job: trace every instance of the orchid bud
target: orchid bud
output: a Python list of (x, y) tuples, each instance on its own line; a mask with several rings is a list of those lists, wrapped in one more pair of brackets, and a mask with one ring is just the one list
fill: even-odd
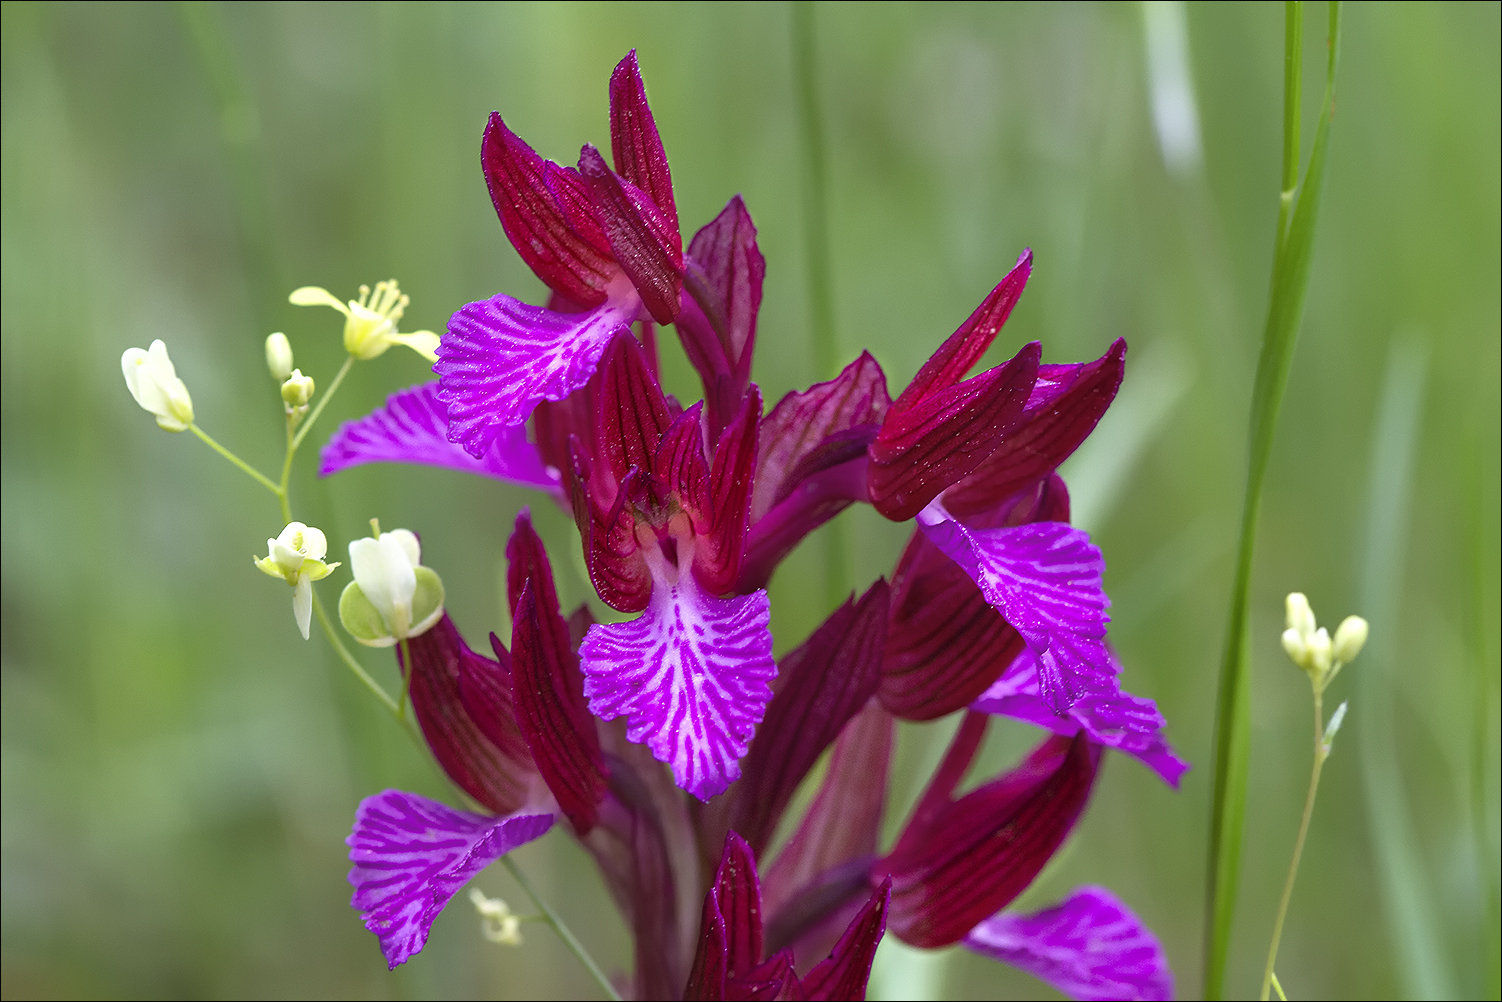
[(149, 349), (129, 348), (121, 355), (122, 370), (128, 389), (139, 406), (155, 416), (159, 426), (165, 430), (179, 432), (186, 430), (193, 422), (194, 416), (191, 398), (183, 381), (177, 377), (163, 340), (158, 339), (153, 341)]
[(1368, 638), (1369, 630), (1368, 622), (1358, 616), (1348, 616), (1341, 623), (1337, 629), (1333, 642), (1332, 656), (1335, 661), (1344, 664), (1351, 662), (1358, 656)]
[(265, 343), (265, 352), (268, 368), (273, 378), (280, 383), (286, 381), (293, 371), (294, 362), (292, 350), (289, 342), (284, 333), (276, 332), (268, 336)]
[(339, 609), (341, 622), (357, 641), (367, 646), (384, 647), (423, 633), (434, 625), (443, 613), (444, 590), (440, 579), (431, 569), (420, 565), (420, 548), (416, 536), (408, 530), (399, 529), (352, 541), (349, 546), (351, 569), (355, 579), (343, 591)]
[(281, 386), (281, 395), (289, 411), (295, 408), (306, 406), (314, 392), (315, 387), (314, 380), (310, 377), (302, 375), (300, 370), (293, 369)]
[(340, 563), (326, 564), (322, 558), (327, 554), (327, 541), (324, 533), (318, 529), (295, 521), (287, 524), (277, 538), (267, 540), (268, 556), (263, 558), (253, 558), (254, 565), (269, 576), (282, 578), (294, 588), (293, 608), (295, 620), (304, 639), (309, 639), (312, 601), (311, 582), (326, 578)]
[(1306, 596), (1302, 593), (1295, 592), (1289, 594), (1286, 599), (1286, 625), (1288, 629), (1296, 630), (1307, 637), (1316, 630), (1316, 622), (1314, 614)]

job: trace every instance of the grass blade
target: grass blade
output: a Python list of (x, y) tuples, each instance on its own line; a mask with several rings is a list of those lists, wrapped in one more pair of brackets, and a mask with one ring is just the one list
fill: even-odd
[(1298, 163), (1301, 15), (1297, 2), (1286, 6), (1283, 186), (1267, 321), (1253, 392), (1247, 482), (1230, 614), (1217, 700), (1214, 785), (1208, 861), (1206, 919), (1205, 998), (1217, 999), (1222, 996), (1239, 875), (1250, 745), (1249, 608), (1251, 574), (1262, 489), (1308, 287), (1309, 270), (1327, 160), (1340, 34), (1340, 4), (1330, 3), (1328, 57), (1325, 91), (1311, 157), (1300, 191), (1289, 187)]
[(1443, 948), (1443, 934), (1435, 914), (1402, 779), (1393, 731), (1395, 636), (1401, 617), (1400, 606), (1413, 460), (1417, 450), (1427, 365), (1427, 349), (1419, 344), (1397, 339), (1391, 347), (1373, 436), (1368, 491), (1368, 513), (1360, 590), (1362, 612), (1374, 626), (1367, 659), (1357, 683), (1362, 710), (1358, 726), (1370, 833), (1377, 860), (1377, 872), (1388, 917), (1390, 938), (1406, 997), (1430, 999), (1456, 998)]

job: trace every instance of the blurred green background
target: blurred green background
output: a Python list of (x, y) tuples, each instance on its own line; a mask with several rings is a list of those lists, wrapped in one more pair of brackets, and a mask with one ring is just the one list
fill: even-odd
[[(282, 589), (248, 561), (280, 527), (273, 499), (191, 437), (165, 435), (129, 399), (117, 363), (123, 348), (165, 338), (206, 430), (265, 470), (281, 461), (280, 403), (261, 356), (265, 333), (286, 330), (301, 368), (326, 384), (341, 360), (340, 317), (285, 304), (292, 287), (317, 283), (340, 294), (393, 275), (413, 298), (404, 327), (440, 329), (458, 305), (502, 291), (539, 301), (544, 291), (503, 238), (476, 157), (491, 108), (545, 156), (571, 163), (582, 141), (608, 142), (606, 87), (612, 65), (635, 46), (669, 155), (686, 234), (743, 192), (768, 262), (756, 375), (770, 401), (815, 379), (804, 255), (805, 179), (786, 5), (6, 5), (3, 27), (3, 996), (594, 997), (595, 989), (546, 929), (530, 928), (522, 951), (487, 944), (462, 897), (440, 919), (424, 954), (392, 974), (349, 906), (343, 840), (359, 798), (391, 785), (444, 796), (445, 785), (318, 637), (298, 639)], [(1213, 705), (1245, 466), (1247, 407), (1267, 297), (1280, 153), (1282, 22), (1275, 5), (888, 5), (816, 9), (817, 77), (828, 145), (834, 308), (841, 359), (869, 347), (898, 389), (1028, 246), (1036, 274), (992, 356), (1039, 337), (1048, 362), (1095, 357), (1118, 335), (1132, 345), (1122, 397), (1067, 471), (1080, 518), (1103, 546), (1127, 688), (1157, 700), (1192, 771), (1176, 794), (1131, 760), (1114, 757), (1070, 846), (1018, 905), (1038, 908), (1083, 882), (1108, 884), (1159, 933), (1187, 998), (1198, 993)], [(1308, 687), (1278, 648), (1283, 593), (1304, 589), (1326, 623), (1356, 611), (1373, 618), (1370, 647), (1326, 697), (1353, 707), (1326, 774), (1278, 968), (1294, 997), (1497, 996), (1499, 275), (1499, 22), (1497, 4), (1350, 6), (1330, 167), (1308, 306), (1268, 482), (1254, 583), (1253, 757), (1244, 872), (1229, 990), (1255, 988), (1308, 774)], [(589, 597), (571, 524), (543, 498), (444, 471), (368, 466), (320, 483), (308, 448), (294, 472), (294, 511), (342, 548), (371, 518), (417, 530), (470, 640), (505, 629), (503, 548), (516, 510), (533, 504), (571, 605)], [(586, 858), (560, 830), (519, 856), (607, 969), (628, 963), (628, 940)], [(1031, 978), (959, 951), (921, 956), (884, 944), (872, 996), (1051, 997)], [(777, 651), (790, 650), (826, 614), (826, 540), (814, 536), (772, 583)], [(426, 374), (411, 352), (359, 364), (312, 441)], [(861, 509), (847, 516), (857, 585), (891, 570), (906, 533)], [(948, 733), (944, 724), (903, 730), (893, 823)], [(1324, 47), (1323, 5), (1311, 5), (1306, 30), (1306, 151)], [(1001, 725), (985, 760), (1000, 769), (1036, 735)], [(668, 334), (665, 381), (686, 399), (698, 386)], [(526, 907), (507, 878), (490, 871), (478, 885)], [(396, 672), (384, 652), (361, 652), (388, 685)]]

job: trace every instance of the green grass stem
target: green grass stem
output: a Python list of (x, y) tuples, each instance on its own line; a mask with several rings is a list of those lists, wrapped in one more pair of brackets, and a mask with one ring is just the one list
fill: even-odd
[(1297, 171), (1301, 77), (1302, 14), (1299, 3), (1289, 2), (1285, 9), (1285, 77), (1283, 177), (1267, 319), (1252, 397), (1248, 469), (1232, 598), (1217, 697), (1215, 752), (1206, 897), (1204, 997), (1222, 998), (1238, 887), (1250, 751), (1250, 642), (1249, 631), (1251, 574), (1263, 486), (1308, 287), (1309, 270), (1327, 160), (1340, 41), (1340, 3), (1330, 3), (1327, 71), (1324, 95), (1310, 160), (1301, 186), (1289, 187)]

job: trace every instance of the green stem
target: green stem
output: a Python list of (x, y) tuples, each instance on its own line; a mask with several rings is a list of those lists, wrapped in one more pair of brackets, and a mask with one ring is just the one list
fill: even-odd
[(284, 497), (284, 492), (277, 484), (221, 445), (195, 424), (189, 424), (189, 429), (200, 439), (225, 458), (245, 472), (280, 498)]
[(1274, 968), (1283, 929), (1315, 802), (1318, 785), (1323, 765), (1328, 753), (1324, 745), (1322, 705), (1322, 691), (1317, 683), (1314, 689), (1314, 757), (1312, 771), (1299, 829), (1290, 865), (1283, 888), (1265, 969), (1260, 999), (1267, 1002), (1275, 979)]
[(423, 747), (423, 741), (411, 723), (400, 710), (397, 704), (352, 655), (336, 633), (315, 589), (313, 596), (313, 609), (329, 641), (346, 665), (360, 681), (402, 725), (419, 748)]
[(533, 887), (520, 868), (509, 855), (501, 856), (501, 861), (516, 882), (531, 898), (543, 915), (547, 924), (551, 926), (567, 947), (576, 957), (604, 992), (607, 998), (617, 1002), (621, 1002), (622, 997), (583, 946), (558, 916)]
[(1222, 994), (1238, 888), (1250, 751), (1250, 584), (1262, 490), (1307, 292), (1310, 262), (1328, 152), (1340, 34), (1340, 4), (1330, 3), (1329, 52), (1325, 92), (1308, 168), (1301, 187), (1297, 181), (1302, 29), (1299, 6), (1290, 2), (1285, 15), (1285, 79), (1282, 178), (1267, 318), (1252, 396), (1249, 457), (1236, 568), (1217, 698), (1213, 800), (1207, 861), (1204, 997), (1217, 1000)]
[(292, 440), (290, 448), (294, 452), (300, 445), (322, 412), (327, 403), (337, 390), (350, 370), (355, 360), (354, 355), (347, 355), (343, 364), (337, 373), (329, 387), (321, 396), (318, 402), (303, 423), (301, 428)]
[(399, 642), (401, 651), (403, 668), (402, 677), (402, 689), (398, 704), (398, 718), (405, 720), (405, 713), (410, 693), (411, 681), (413, 670), (408, 639), (403, 636)]

